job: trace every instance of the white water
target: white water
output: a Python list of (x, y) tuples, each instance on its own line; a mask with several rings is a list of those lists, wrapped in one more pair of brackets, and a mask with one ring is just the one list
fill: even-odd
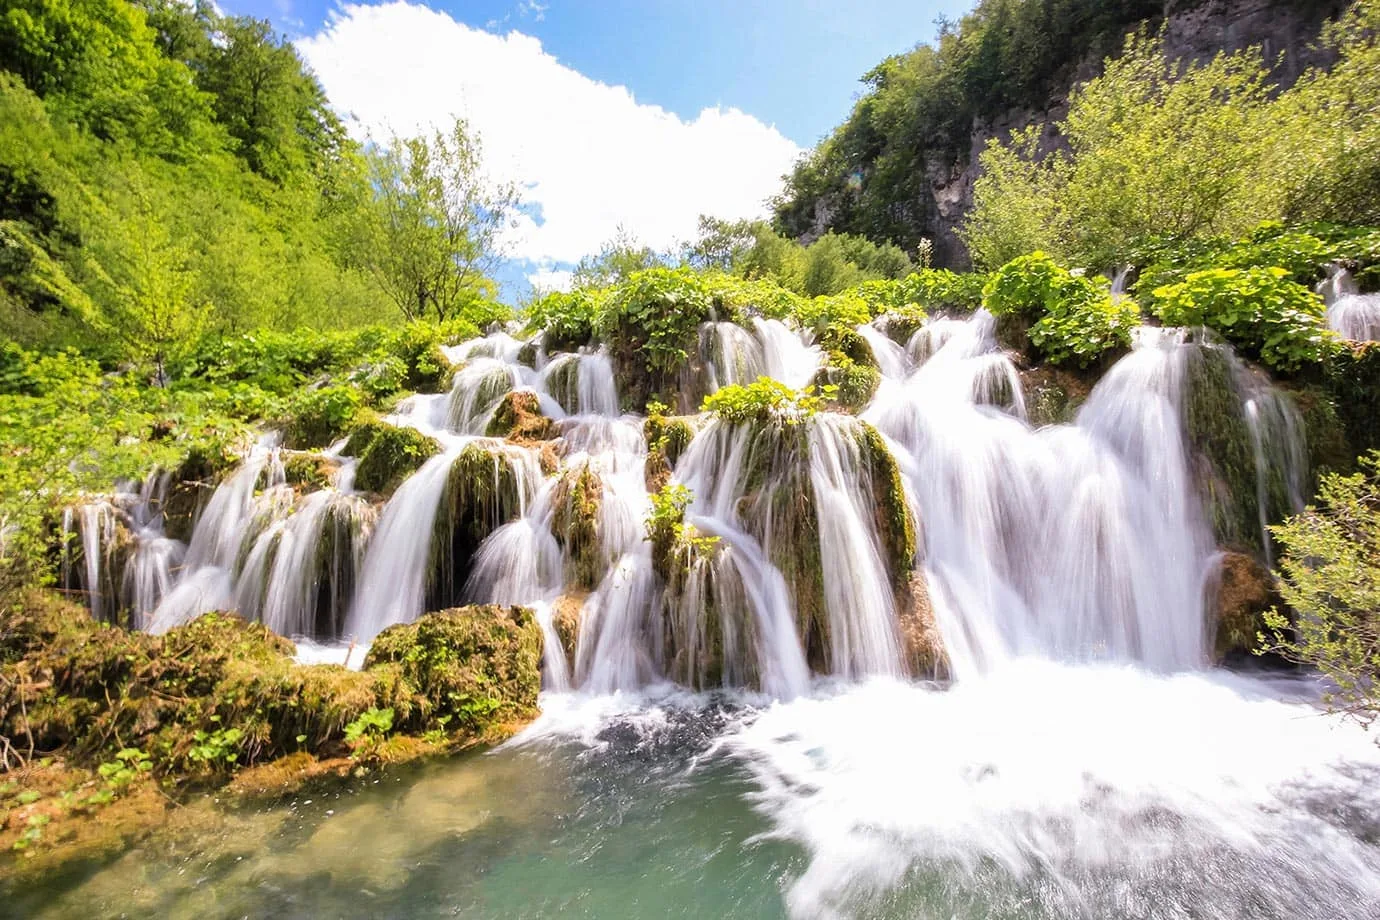
[(1329, 328), (1350, 341), (1380, 341), (1380, 294), (1361, 294), (1350, 272), (1342, 266), (1333, 265), (1328, 267), (1328, 277), (1318, 285), (1318, 293), (1322, 295), (1327, 308), (1326, 317)]

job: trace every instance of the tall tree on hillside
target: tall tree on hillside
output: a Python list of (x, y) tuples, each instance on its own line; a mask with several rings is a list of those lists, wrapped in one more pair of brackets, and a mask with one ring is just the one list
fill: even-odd
[(410, 139), (394, 137), (385, 145), (374, 145), (367, 157), (375, 201), (362, 211), (357, 224), (353, 248), (356, 261), (370, 273), (408, 319), (431, 318), (441, 321), (458, 315), (466, 306), (492, 293), (494, 285), (489, 276), (501, 256), (501, 233), (509, 224), (519, 201), (515, 186), (491, 181), (483, 172), (480, 142), (461, 118), (449, 130)]

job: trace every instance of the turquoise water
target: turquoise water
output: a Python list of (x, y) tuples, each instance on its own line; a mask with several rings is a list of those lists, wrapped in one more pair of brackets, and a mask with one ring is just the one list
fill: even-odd
[(171, 837), (20, 893), (5, 908), (11, 915), (49, 918), (132, 917), (918, 917), (1339, 918), (1380, 916), (1380, 758), (1370, 737), (1297, 701), (1307, 688), (1219, 674), (1158, 677), (1131, 670), (1036, 666), (951, 691), (890, 682), (820, 689), (789, 705), (739, 698), (667, 695), (638, 698), (544, 697), (544, 719), (514, 744), (489, 752), (353, 779), (344, 789), (233, 817), (190, 842)]

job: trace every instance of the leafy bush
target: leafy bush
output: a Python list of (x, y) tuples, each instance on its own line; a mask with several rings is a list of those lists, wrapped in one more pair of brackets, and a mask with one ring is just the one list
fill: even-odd
[(633, 274), (629, 279), (612, 289), (607, 307), (599, 316), (599, 333), (606, 339), (617, 339), (622, 343), (645, 352), (645, 364), (651, 373), (667, 373), (679, 368), (688, 357), (697, 340), (699, 324), (711, 318), (713, 302), (702, 280), (692, 270), (655, 268)]
[(1359, 460), (1363, 471), (1349, 476), (1329, 473), (1320, 480), (1317, 505), (1271, 529), (1283, 550), (1279, 563), (1281, 596), (1294, 612), (1292, 619), (1276, 609), (1266, 614), (1267, 635), (1260, 636), (1262, 651), (1276, 653), (1319, 670), (1334, 688), (1325, 697), (1330, 706), (1369, 725), (1380, 713), (1380, 453), (1373, 452)]
[(1116, 299), (1104, 294), (1085, 300), (1068, 300), (1060, 302), (1029, 328), (1029, 339), (1051, 364), (1075, 363), (1081, 367), (1087, 367), (1107, 352), (1127, 348), (1131, 345), (1131, 332), (1140, 322), (1140, 311), (1130, 299)]
[(527, 326), (532, 330), (545, 330), (547, 347), (553, 350), (573, 349), (590, 343), (593, 339), (595, 324), (606, 296), (602, 290), (583, 288), (569, 292), (554, 292), (539, 298), (526, 308)]
[(1015, 315), (1034, 320), (1050, 312), (1066, 308), (1072, 304), (1092, 301), (1102, 293), (1099, 285), (1062, 267), (1044, 252), (1037, 251), (1010, 261), (993, 274), (983, 288), (983, 304), (994, 316)]
[(1154, 311), (1167, 324), (1183, 326), (1206, 326), (1217, 331), (1248, 354), (1285, 373), (1297, 370), (1302, 364), (1320, 361), (1333, 336), (1326, 328), (1322, 301), (1315, 293), (1291, 280), (1287, 269), (1274, 267), (1249, 269), (1214, 269), (1190, 274), (1183, 282), (1154, 290)]
[(833, 396), (833, 392), (826, 392), (817, 396), (813, 387), (797, 391), (774, 379), (763, 377), (750, 384), (726, 386), (705, 398), (702, 405), (702, 411), (711, 413), (729, 424), (773, 420), (795, 425), (809, 418), (822, 408), (824, 400)]
[(284, 426), (286, 446), (299, 449), (323, 447), (338, 439), (354, 425), (364, 404), (362, 395), (350, 386), (330, 386), (301, 392), (290, 401)]

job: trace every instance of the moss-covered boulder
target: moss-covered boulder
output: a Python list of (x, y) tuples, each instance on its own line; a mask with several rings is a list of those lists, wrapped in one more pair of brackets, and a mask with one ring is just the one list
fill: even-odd
[(564, 594), (553, 603), (552, 616), (552, 624), (561, 643), (567, 665), (567, 673), (573, 674), (575, 669), (575, 657), (579, 636), (583, 607), (589, 592), (573, 592)]
[(1287, 385), (1287, 392), (1298, 412), (1304, 427), (1310, 476), (1306, 491), (1310, 496), (1315, 490), (1318, 477), (1329, 472), (1347, 474), (1355, 471), (1357, 457), (1365, 451), (1358, 451), (1348, 439), (1348, 430), (1342, 421), (1333, 395), (1323, 385), (1293, 381)]
[(825, 362), (811, 382), (821, 392), (826, 385), (836, 387), (835, 404), (840, 410), (858, 413), (870, 403), (881, 381), (881, 373), (871, 345), (851, 327), (834, 325), (827, 328), (821, 336), (819, 343), (825, 352)]
[(1266, 631), (1264, 613), (1283, 604), (1269, 571), (1252, 557), (1241, 553), (1224, 552), (1220, 560), (1215, 588), (1210, 597), (1210, 612), (1214, 629), (1213, 651), (1216, 661), (1248, 658), (1259, 645), (1258, 636)]
[(367, 419), (353, 430), (344, 449), (345, 454), (358, 458), (355, 481), (356, 487), (363, 491), (389, 495), (427, 460), (441, 452), (441, 446), (436, 440), (413, 429), (393, 426), (375, 417)]
[(1078, 410), (1086, 400), (1095, 381), (1061, 368), (1045, 365), (1019, 372), (1028, 420), (1031, 426), (1036, 428), (1051, 425), (1072, 423), (1076, 418)]
[(556, 436), (555, 422), (542, 414), (537, 394), (530, 391), (510, 391), (505, 395), (495, 411), (486, 431), (487, 436), (505, 438), (518, 444), (529, 445), (549, 440)]
[(438, 610), (454, 606), (460, 598), (480, 545), (497, 528), (518, 518), (523, 509), (523, 497), (512, 459), (506, 452), (521, 449), (497, 443), (492, 446), (479, 442), (467, 446), (452, 462), (434, 521), (427, 593), (427, 609)]
[(566, 560), (565, 584), (588, 590), (595, 589), (607, 571), (610, 561), (603, 552), (599, 530), (599, 516), (603, 495), (603, 483), (599, 476), (587, 463), (572, 469), (567, 469), (553, 488), (552, 503), (552, 530)]
[(316, 491), (330, 486), (340, 467), (340, 462), (334, 458), (324, 454), (306, 451), (285, 451), (282, 458), (285, 480), (298, 493)]
[(1185, 370), (1183, 415), (1190, 454), (1191, 471), (1204, 502), (1218, 544), (1263, 556), (1264, 550), (1260, 525), (1255, 452), (1249, 424), (1237, 391), (1229, 355), (1224, 349), (1201, 345), (1188, 350)]
[(647, 448), (647, 455), (644, 465), (644, 477), (649, 492), (656, 492), (669, 481), (676, 463), (692, 441), (698, 425), (699, 416), (668, 416), (654, 411), (649, 414), (644, 422), (643, 433)]
[(858, 445), (869, 492), (874, 500), (875, 514), (874, 522), (892, 583), (897, 592), (907, 592), (912, 582), (912, 574), (918, 551), (917, 527), (906, 497), (900, 469), (880, 433), (870, 424), (859, 422), (858, 427)]
[(522, 607), (472, 606), (424, 615), (414, 623), (389, 627), (376, 637), (365, 663), (366, 672), (391, 673), (399, 688), (393, 699), (395, 729), (418, 731), (436, 725), (482, 734), (491, 725), (525, 720), (535, 715), (541, 676), (542, 634), (531, 610)]

